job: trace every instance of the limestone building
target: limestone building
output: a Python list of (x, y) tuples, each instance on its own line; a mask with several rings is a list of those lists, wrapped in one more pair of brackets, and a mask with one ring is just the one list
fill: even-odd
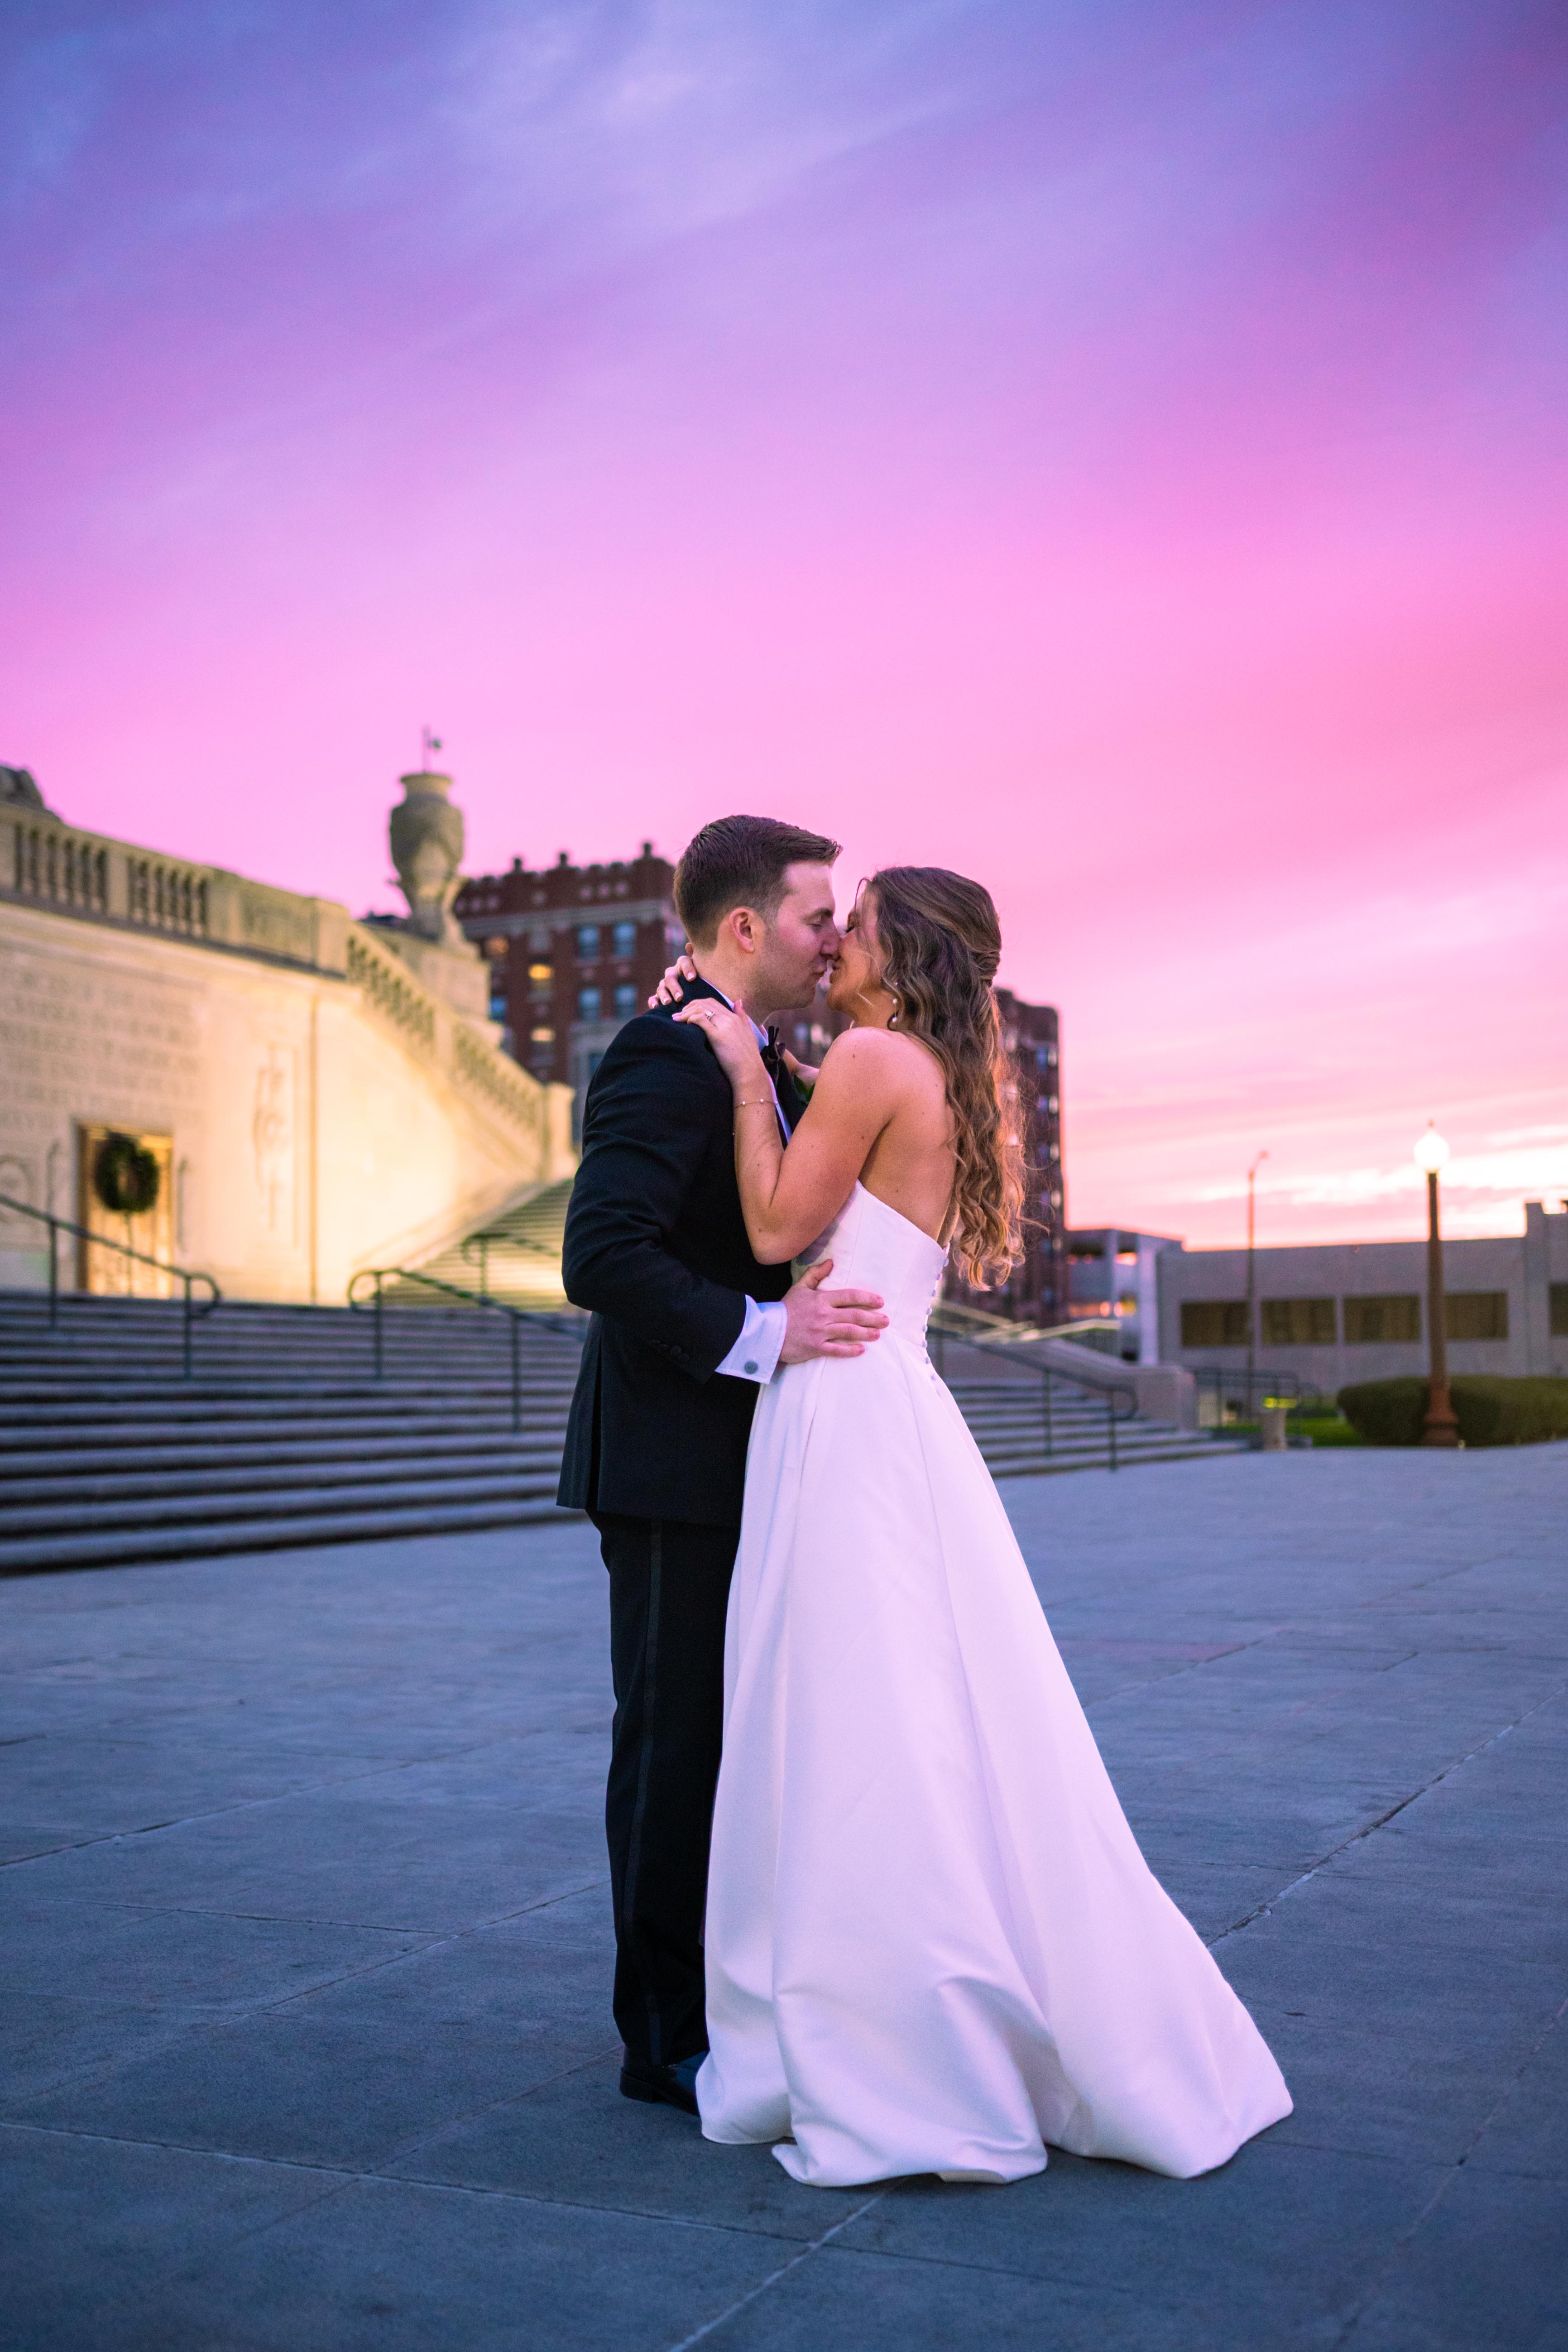
[[(571, 1171), (567, 1088), (530, 1076), (500, 1050), (482, 965), (450, 919), (462, 832), (445, 776), (408, 776), (392, 845), (411, 909), (403, 924), (356, 922), (343, 907), (74, 826), (52, 813), (26, 771), (0, 769), (0, 1195), (66, 1217), (160, 1258), (206, 1269), (233, 1297), (338, 1303), (357, 1268), (418, 1261), (457, 1232)], [(163, 1278), (87, 1241), (62, 1255), (61, 1280), (93, 1289), (167, 1287)], [(0, 1286), (47, 1280), (47, 1229), (24, 1215), (0, 1211)], [(130, 1215), (105, 1206), (104, 1156), (113, 1139), (129, 1139), (156, 1175), (151, 1201)]]

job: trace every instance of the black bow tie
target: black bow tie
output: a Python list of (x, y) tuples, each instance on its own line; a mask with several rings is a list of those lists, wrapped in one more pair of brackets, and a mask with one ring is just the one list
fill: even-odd
[(762, 1049), (761, 1056), (764, 1068), (776, 1086), (786, 1079), (789, 1074), (775, 1035), (769, 1032), (766, 1043)]

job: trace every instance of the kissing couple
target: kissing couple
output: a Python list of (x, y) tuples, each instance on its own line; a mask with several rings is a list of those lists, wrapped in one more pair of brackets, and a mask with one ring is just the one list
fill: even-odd
[[(559, 1500), (592, 1517), (609, 1576), (615, 1717), (606, 1804), (625, 2095), (695, 2113), (710, 2141), (766, 2144), (797, 2181), (840, 2188), (910, 2174), (1005, 2183), (1042, 2170), (1047, 2144), (1186, 2179), (1213, 2168), (1292, 2107), (1281, 2074), (1247, 2011), (1141, 1856), (1056, 1647), (993, 1481), (924, 1341), (950, 1256), (973, 1284), (1002, 1276), (1016, 1257), (1022, 1184), (994, 989), (1002, 944), (992, 898), (979, 884), (935, 867), (887, 867), (863, 885), (842, 932), (835, 918), (833, 841), (771, 819), (733, 815), (703, 827), (680, 859), (674, 890), (689, 946), (652, 1006), (619, 1031), (590, 1083), (563, 1259), (566, 1295), (593, 1314), (570, 1419)], [(854, 1021), (813, 1071), (777, 1053), (767, 1019), (811, 1002), (826, 975), (828, 1004)]]

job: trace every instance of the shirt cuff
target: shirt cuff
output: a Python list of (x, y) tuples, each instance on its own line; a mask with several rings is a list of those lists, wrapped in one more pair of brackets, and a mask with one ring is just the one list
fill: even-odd
[(787, 1309), (783, 1300), (760, 1304), (747, 1296), (742, 1328), (734, 1346), (716, 1368), (716, 1373), (767, 1383), (775, 1370), (787, 1331)]

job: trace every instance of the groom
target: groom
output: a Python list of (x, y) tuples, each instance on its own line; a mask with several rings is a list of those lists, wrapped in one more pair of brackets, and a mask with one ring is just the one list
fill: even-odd
[[(672, 1004), (632, 1019), (613, 1040), (586, 1092), (582, 1155), (564, 1233), (563, 1283), (569, 1299), (593, 1312), (567, 1431), (559, 1501), (593, 1517), (609, 1577), (615, 1718), (605, 1811), (617, 1948), (613, 2010), (625, 2048), (622, 2093), (697, 2112), (694, 2081), (707, 2045), (701, 1939), (710, 1819), (720, 1757), (725, 1610), (739, 1536), (748, 1434), (759, 1388), (781, 1363), (861, 1354), (888, 1321), (874, 1294), (819, 1288), (827, 1264), (792, 1285), (788, 1266), (759, 1265), (750, 1248), (733, 1170), (731, 1087), (696, 1029), (674, 1023)], [(734, 816), (704, 826), (676, 870), (675, 900), (700, 977), (680, 1000), (717, 993), (759, 1019), (809, 1004), (837, 949), (831, 869), (838, 845), (773, 819)], [(773, 1043), (763, 1055), (785, 1132), (805, 1107)]]

